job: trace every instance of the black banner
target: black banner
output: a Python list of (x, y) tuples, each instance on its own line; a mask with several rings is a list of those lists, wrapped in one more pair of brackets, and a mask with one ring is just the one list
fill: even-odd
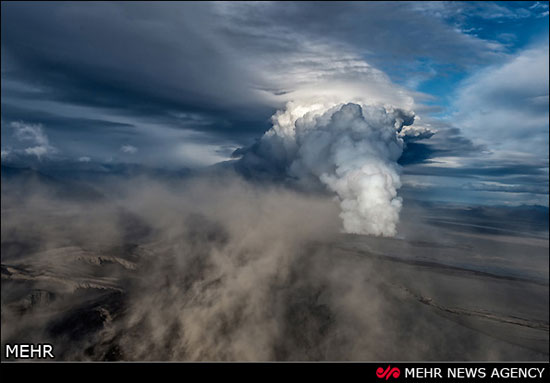
[(30, 374), (45, 377), (66, 378), (73, 381), (82, 377), (105, 380), (120, 376), (127, 378), (135, 377), (141, 379), (169, 380), (176, 379), (184, 381), (191, 376), (203, 379), (236, 379), (247, 381), (261, 381), (265, 379), (292, 379), (298, 377), (329, 379), (340, 381), (348, 379), (384, 382), (434, 382), (445, 381), (468, 382), (536, 382), (548, 381), (548, 362), (542, 362), (428, 362), (371, 362), (367, 363), (349, 362), (321, 362), (225, 363), (169, 363), (161, 362), (143, 363), (109, 362), (104, 363), (96, 362), (11, 362), (3, 361), (1, 370), (3, 378), (19, 379)]

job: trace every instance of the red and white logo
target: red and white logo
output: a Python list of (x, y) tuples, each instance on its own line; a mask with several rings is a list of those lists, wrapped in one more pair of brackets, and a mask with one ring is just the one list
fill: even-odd
[(380, 378), (385, 378), (387, 381), (390, 377), (394, 378), (398, 378), (400, 376), (400, 372), (399, 368), (395, 367), (392, 368), (389, 364), (388, 367), (385, 369), (382, 367), (377, 368), (376, 373), (377, 377)]

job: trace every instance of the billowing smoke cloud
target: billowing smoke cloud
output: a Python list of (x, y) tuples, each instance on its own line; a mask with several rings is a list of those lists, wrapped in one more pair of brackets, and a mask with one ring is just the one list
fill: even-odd
[(340, 205), (344, 231), (349, 233), (394, 236), (402, 203), (396, 192), (401, 186), (397, 161), (402, 154), (406, 137), (428, 138), (434, 133), (424, 126), (418, 130), (411, 126), (414, 122), (414, 113), (390, 107), (374, 106), (361, 103), (330, 103), (326, 102), (304, 103), (289, 102), (285, 110), (277, 112), (272, 118), (273, 126), (254, 147), (245, 153), (244, 163), (251, 162), (250, 156), (279, 164), (279, 169), (301, 184), (321, 183), (330, 191), (335, 193)]

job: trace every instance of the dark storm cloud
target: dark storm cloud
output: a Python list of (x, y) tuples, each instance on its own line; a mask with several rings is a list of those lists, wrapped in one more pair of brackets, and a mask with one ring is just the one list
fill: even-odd
[(404, 166), (414, 164), (421, 163), (427, 160), (432, 157), (438, 152), (437, 149), (434, 149), (433, 146), (422, 143), (408, 143), (401, 156), (398, 162), (399, 164)]
[(88, 131), (92, 131), (97, 134), (105, 130), (112, 132), (117, 132), (125, 134), (131, 134), (135, 125), (106, 120), (96, 119), (67, 117), (51, 113), (23, 108), (7, 103), (2, 103), (2, 118), (5, 120), (16, 121), (23, 120), (30, 123), (39, 124), (43, 124), (53, 130), (70, 131), (81, 133)]
[(140, 118), (153, 118), (177, 127), (181, 122), (177, 115), (192, 113), (207, 116), (216, 123), (201, 125), (200, 130), (215, 131), (228, 136), (258, 135), (266, 128), (261, 124), (273, 113), (271, 108), (263, 107), (253, 98), (249, 89), (251, 76), (245, 69), (237, 67), (207, 33), (202, 33), (203, 26), (214, 25), (212, 15), (207, 12), (209, 5), (193, 4), (178, 5), (170, 4), (144, 4), (94, 3), (84, 4), (64, 3), (24, 4), (3, 4), (2, 35), (2, 78), (11, 82), (2, 88), (3, 98), (17, 98), (27, 100), (56, 100), (62, 104), (67, 103), (110, 109), (112, 113), (129, 113)]
[(515, 185), (495, 183), (481, 182), (473, 182), (462, 185), (465, 190), (482, 191), (502, 192), (513, 193), (522, 193), (543, 194), (548, 194), (549, 190), (547, 185)]
[[(254, 92), (276, 86), (263, 78), (256, 66), (265, 64), (265, 60), (280, 59), (299, 50), (304, 41), (330, 40), (356, 47), (376, 60), (386, 57), (403, 58), (412, 54), (432, 56), (437, 59), (447, 59), (452, 55), (456, 64), (483, 59), (496, 53), (485, 42), (456, 32), (442, 23), (417, 11), (409, 4), (330, 4), (291, 3), (284, 6), (242, 3), (236, 5), (185, 3), (131, 3), (79, 3), (46, 3), (15, 3), (3, 4), (2, 22), (3, 78), (37, 87), (38, 91), (27, 93), (26, 97), (59, 101), (121, 110), (142, 116), (165, 116), (175, 112), (192, 112), (215, 116), (220, 120), (237, 121), (231, 124), (216, 124), (212, 129), (262, 133), (266, 126), (253, 127), (252, 121), (265, 121), (274, 110)], [(340, 26), (327, 31), (326, 26), (329, 21)], [(304, 63), (314, 71), (319, 62)], [(406, 40), (400, 32), (404, 28), (408, 31)], [(381, 28), (387, 31), (383, 36), (376, 33)], [(426, 40), (426, 29), (430, 30), (430, 38)]]
[[(478, 39), (449, 27), (425, 8), (414, 2), (326, 2), (320, 4), (313, 2), (291, 2), (282, 7), (272, 3), (253, 6), (243, 3), (236, 7), (228, 15), (240, 23), (229, 31), (244, 38), (246, 43), (254, 41), (257, 37), (257, 31), (263, 28), (287, 28), (294, 31), (299, 31), (310, 37), (326, 36), (354, 46), (375, 61), (382, 59), (397, 63), (401, 60), (413, 57), (429, 57), (435, 60), (450, 61), (459, 66), (466, 66), (497, 58), (502, 52), (498, 44)], [(287, 37), (281, 35), (271, 47), (283, 52), (290, 43)], [(327, 29), (327, 25), (336, 25), (339, 27)], [(464, 55), (457, 55), (457, 52), (464, 52)], [(407, 31), (405, 38), (402, 31)]]
[(125, 103), (139, 111), (147, 112), (161, 105), (168, 109), (182, 105), (201, 106), (207, 101), (211, 105), (239, 94), (244, 86), (243, 76), (239, 76), (236, 69), (203, 34), (199, 33), (200, 25), (209, 25), (211, 20), (204, 10), (208, 7), (189, 3), (184, 7), (162, 4), (150, 7), (146, 4), (94, 3), (82, 4), (68, 3), (4, 4), (2, 27), (2, 44), (9, 54), (9, 58), (17, 67), (9, 72), (11, 78), (38, 81), (52, 87), (53, 95), (73, 101), (115, 107)]
[(431, 159), (440, 156), (449, 156), (466, 157), (479, 154), (486, 149), (484, 146), (475, 144), (469, 139), (463, 136), (461, 131), (457, 128), (441, 122), (437, 123), (433, 122), (433, 128), (437, 129), (437, 133), (430, 135), (430, 140), (423, 142), (407, 142), (403, 154), (399, 160), (399, 163), (404, 166), (426, 163)]
[(477, 166), (449, 167), (413, 165), (405, 168), (405, 174), (413, 175), (451, 177), (466, 178), (474, 178), (493, 181), (505, 180), (527, 184), (543, 185), (548, 183), (548, 165), (540, 164), (519, 164), (515, 163), (503, 164), (496, 164), (484, 163)]
[[(463, 136), (461, 129), (455, 127), (446, 122), (429, 121), (437, 132), (429, 141), (408, 144), (399, 162), (404, 166), (403, 171), (405, 175), (417, 180), (419, 187), (430, 189), (442, 187), (470, 191), (500, 193), (524, 193), (534, 195), (548, 194), (548, 159), (543, 157), (535, 160), (531, 155), (520, 155), (504, 157), (493, 151), (485, 145), (476, 143)], [(501, 194), (494, 199), (501, 200), (505, 197)], [(515, 197), (508, 200), (513, 202)], [(430, 185), (423, 185), (426, 181)]]
[(433, 149), (441, 155), (452, 156), (466, 156), (479, 153), (486, 149), (483, 145), (476, 144), (462, 134), (461, 130), (455, 127), (444, 124), (440, 124), (437, 128), (438, 129), (437, 133), (430, 140), (431, 145), (438, 149)]

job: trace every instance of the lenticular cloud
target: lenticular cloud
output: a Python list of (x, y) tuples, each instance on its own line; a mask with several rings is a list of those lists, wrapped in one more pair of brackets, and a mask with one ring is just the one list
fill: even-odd
[[(353, 103), (330, 105), (319, 103), (304, 104), (289, 102), (285, 110), (278, 111), (272, 118), (273, 126), (262, 138), (253, 150), (255, 157), (269, 158), (279, 164), (287, 176), (295, 179), (302, 183), (321, 182), (329, 191), (334, 192), (340, 205), (344, 231), (350, 233), (389, 236), (395, 236), (402, 200), (396, 193), (401, 185), (397, 161), (403, 152), (404, 138), (413, 131), (414, 114), (398, 109)], [(403, 126), (410, 126), (405, 131)]]

